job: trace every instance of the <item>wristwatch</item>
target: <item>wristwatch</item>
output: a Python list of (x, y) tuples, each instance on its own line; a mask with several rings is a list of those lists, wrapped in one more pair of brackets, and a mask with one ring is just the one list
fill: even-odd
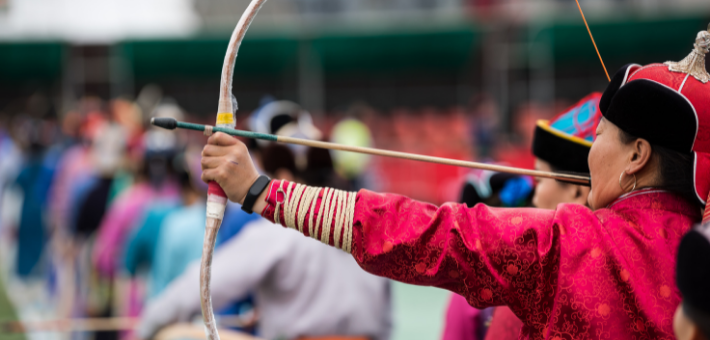
[(262, 174), (252, 185), (248, 191), (241, 208), (244, 211), (250, 214), (254, 213), (252, 209), (257, 199), (260, 195), (268, 186), (271, 180), (270, 178)]

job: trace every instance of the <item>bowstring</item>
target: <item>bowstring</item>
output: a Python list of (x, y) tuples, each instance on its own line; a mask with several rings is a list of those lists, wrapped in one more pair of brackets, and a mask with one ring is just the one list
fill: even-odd
[(575, 0), (580, 12), (582, 18), (586, 27), (597, 54), (609, 82), (611, 81), (609, 75), (597, 46), (594, 39), (591, 31), (588, 24), (582, 9), (580, 5), (579, 0)]

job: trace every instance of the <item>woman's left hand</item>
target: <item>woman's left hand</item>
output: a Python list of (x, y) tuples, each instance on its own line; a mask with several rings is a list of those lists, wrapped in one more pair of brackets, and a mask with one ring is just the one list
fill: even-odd
[(237, 139), (223, 133), (218, 132), (212, 135), (203, 149), (201, 164), (203, 172), (201, 177), (204, 182), (216, 181), (223, 189), (231, 201), (242, 204), (249, 189), (259, 176), (250, 156), (246, 145)]

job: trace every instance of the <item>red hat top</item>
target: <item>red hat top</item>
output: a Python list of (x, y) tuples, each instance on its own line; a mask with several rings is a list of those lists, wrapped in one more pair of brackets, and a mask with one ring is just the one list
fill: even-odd
[(697, 34), (693, 51), (681, 62), (670, 62), (643, 66), (635, 64), (626, 65), (617, 72), (603, 95), (599, 105), (604, 117), (629, 134), (648, 140), (653, 145), (658, 145), (678, 152), (692, 154), (695, 158), (694, 168), (695, 192), (697, 197), (704, 205), (710, 193), (710, 83), (710, 76), (705, 68), (705, 56), (710, 48), (710, 31), (702, 31)]

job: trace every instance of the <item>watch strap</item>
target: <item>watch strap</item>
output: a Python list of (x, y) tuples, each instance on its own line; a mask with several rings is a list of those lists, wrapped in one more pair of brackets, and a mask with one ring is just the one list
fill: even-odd
[(248, 191), (241, 208), (244, 211), (250, 214), (254, 213), (253, 212), (253, 207), (257, 199), (270, 183), (271, 179), (265, 175), (261, 175), (252, 185)]

